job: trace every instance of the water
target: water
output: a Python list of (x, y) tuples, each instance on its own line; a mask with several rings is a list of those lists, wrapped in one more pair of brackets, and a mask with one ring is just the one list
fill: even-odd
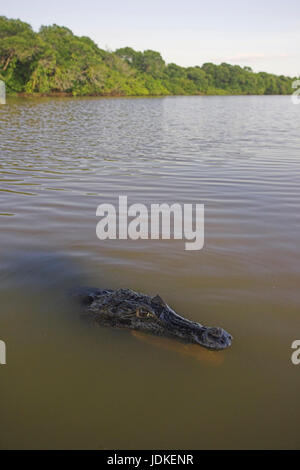
[[(178, 97), (147, 99), (9, 99), (7, 105), (0, 107), (0, 293), (1, 297), (0, 338), (7, 344), (7, 366), (0, 366), (1, 387), (0, 392), (1, 448), (95, 448), (99, 449), (182, 448), (300, 448), (299, 421), (300, 367), (291, 363), (291, 343), (299, 338), (300, 222), (300, 110), (286, 97)], [(235, 337), (232, 349), (219, 353), (188, 355), (168, 346), (141, 340), (128, 332), (88, 327), (65, 299), (66, 288), (82, 284), (113, 288), (128, 287), (150, 294), (158, 293), (179, 313), (205, 324), (223, 327)], [(96, 236), (96, 207), (103, 202), (117, 203), (118, 195), (128, 195), (129, 203), (205, 203), (205, 243), (203, 251), (186, 252), (183, 241), (99, 241)]]

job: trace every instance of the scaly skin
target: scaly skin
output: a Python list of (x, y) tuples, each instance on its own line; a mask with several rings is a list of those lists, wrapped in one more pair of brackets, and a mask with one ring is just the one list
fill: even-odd
[(93, 288), (81, 288), (73, 294), (80, 302), (83, 308), (84, 315), (92, 321), (100, 325), (120, 328), (124, 328), (176, 339), (183, 342), (196, 344), (212, 350), (221, 350), (231, 346), (232, 336), (221, 328), (210, 327), (206, 327), (198, 323), (186, 319), (179, 315), (168, 306), (158, 295), (154, 297), (139, 293), (129, 289), (108, 290)]

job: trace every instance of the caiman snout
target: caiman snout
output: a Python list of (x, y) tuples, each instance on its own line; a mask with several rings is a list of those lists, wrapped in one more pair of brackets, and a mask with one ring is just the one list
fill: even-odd
[(202, 327), (202, 331), (200, 335), (196, 334), (198, 344), (210, 349), (217, 350), (225, 349), (231, 346), (231, 344), (233, 337), (222, 328), (208, 327)]
[(219, 327), (206, 327), (196, 322), (191, 321), (179, 315), (168, 307), (168, 310), (163, 313), (162, 317), (172, 328), (173, 335), (180, 337), (183, 341), (191, 341), (212, 350), (220, 350), (225, 349), (231, 346), (232, 336), (223, 329)]

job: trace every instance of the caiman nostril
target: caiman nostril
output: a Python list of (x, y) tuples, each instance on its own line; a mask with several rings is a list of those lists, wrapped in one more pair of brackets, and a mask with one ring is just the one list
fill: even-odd
[(211, 329), (211, 333), (214, 337), (218, 338), (222, 338), (223, 334), (223, 330), (220, 328), (213, 328)]

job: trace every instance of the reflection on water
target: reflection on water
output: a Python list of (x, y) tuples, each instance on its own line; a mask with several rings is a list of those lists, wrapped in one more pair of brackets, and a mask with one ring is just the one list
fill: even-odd
[[(0, 390), (1, 448), (193, 448), (300, 447), (298, 428), (300, 413), (299, 404), (300, 368), (291, 364), (291, 343), (300, 336), (299, 320), (300, 139), (299, 135), (300, 113), (287, 97), (173, 97), (152, 99), (11, 99), (0, 109), (0, 293), (1, 297), (0, 338), (7, 343), (7, 366), (0, 366), (1, 386)], [(159, 293), (178, 313), (205, 324), (222, 326), (234, 336), (233, 348), (220, 354), (181, 348), (177, 343), (135, 336), (126, 331), (91, 327), (83, 323), (65, 295), (69, 288), (80, 284), (114, 288), (129, 287), (152, 295)], [(96, 207), (103, 202), (116, 203), (121, 194), (128, 195), (128, 203), (205, 203), (205, 246), (201, 252), (186, 252), (182, 241), (99, 241), (96, 237)]]
[(208, 350), (204, 348), (199, 348), (199, 346), (194, 344), (184, 344), (172, 339), (154, 336), (135, 331), (132, 331), (132, 335), (137, 338), (151, 345), (157, 346), (161, 348), (194, 358), (197, 360), (211, 365), (218, 366), (222, 364), (224, 360), (224, 354), (220, 352), (212, 351)]

